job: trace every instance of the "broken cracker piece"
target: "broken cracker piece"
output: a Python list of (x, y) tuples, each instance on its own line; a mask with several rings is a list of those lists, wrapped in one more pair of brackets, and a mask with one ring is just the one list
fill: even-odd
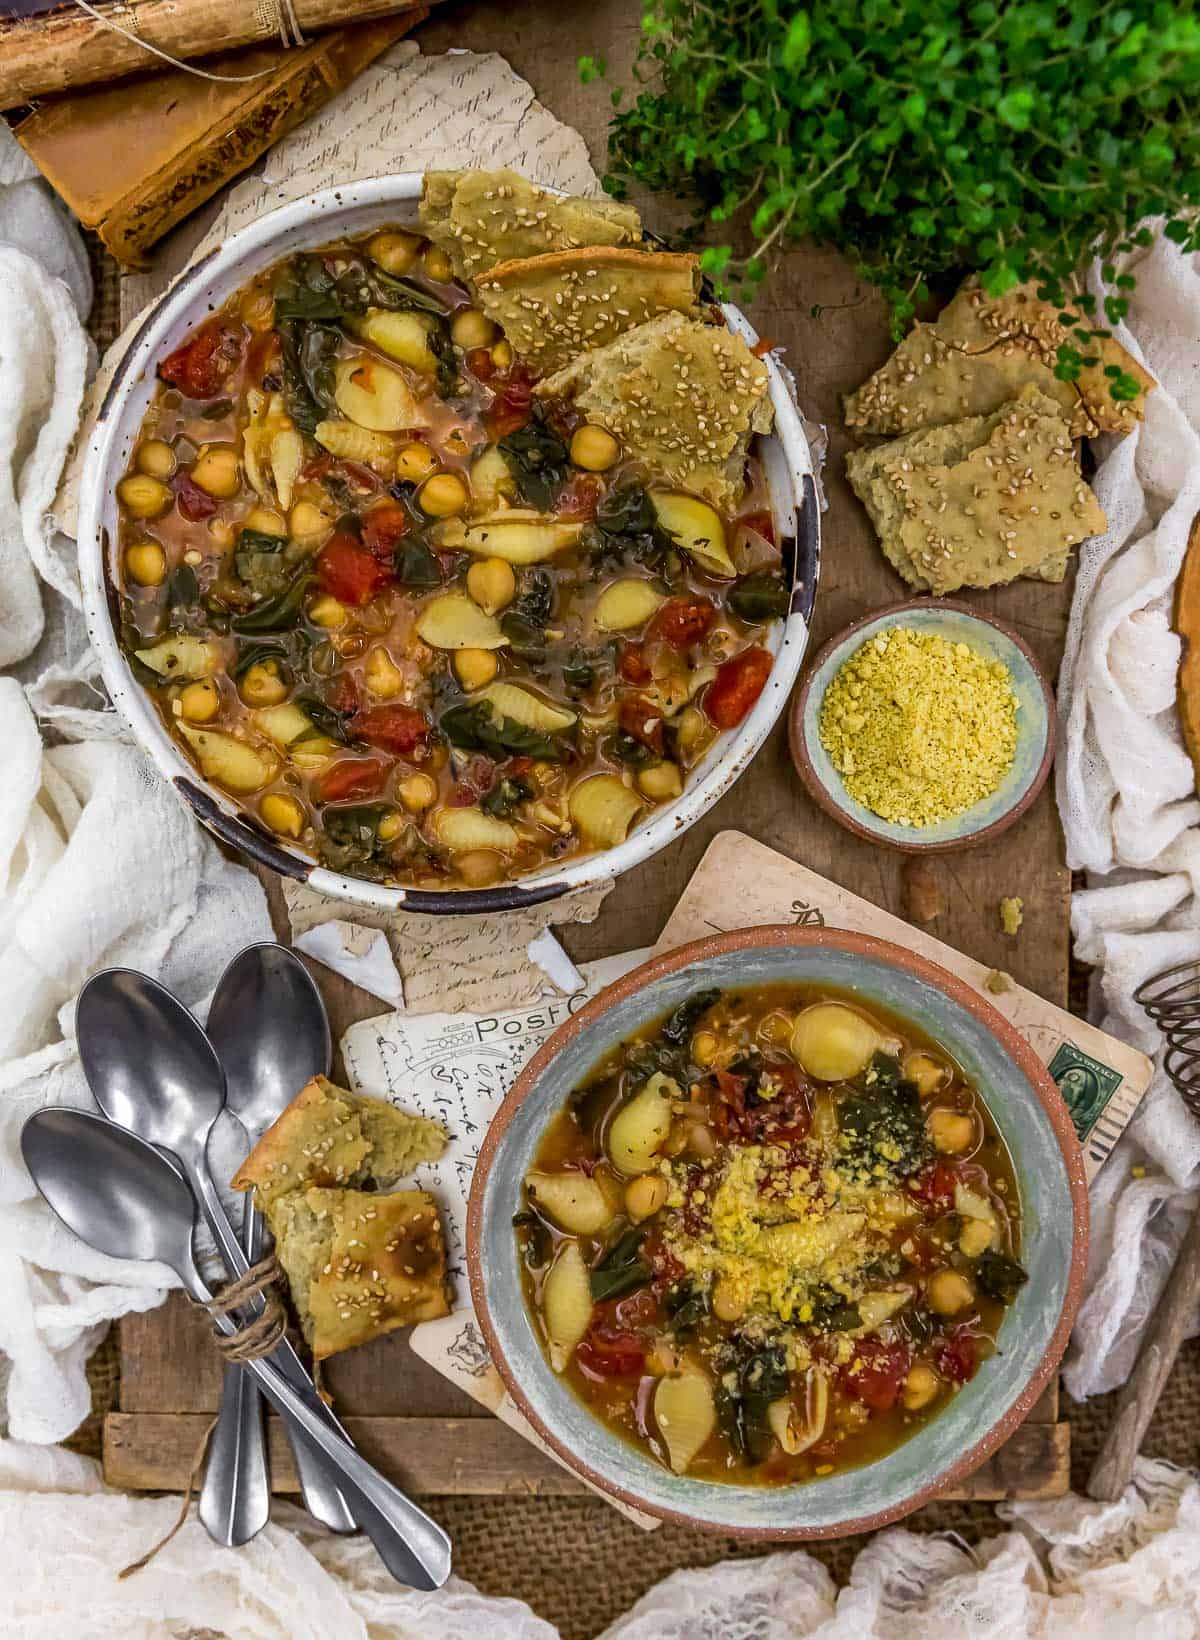
[(847, 457), (847, 475), (876, 526), (885, 554), (910, 585), (942, 595), (964, 586), (989, 587), (1029, 574), (1061, 580), (1069, 548), (1107, 527), (1103, 511), (1080, 475), (1069, 433), (1054, 402), (1028, 387), (1017, 399), (994, 414), (921, 431), (870, 450), (852, 451)]
[(436, 1205), (425, 1191), (409, 1190), (389, 1194), (315, 1187), (288, 1192), (276, 1199), (268, 1216), (295, 1308), (316, 1361), (396, 1329), (448, 1314), (445, 1245)]
[(541, 375), (563, 368), (580, 353), (605, 345), (625, 332), (667, 311), (695, 314), (700, 278), (697, 257), (623, 247), (592, 247), (503, 262), (476, 276), (475, 286), (481, 307), (503, 330), (518, 357), (532, 364)]
[(419, 207), (420, 224), (427, 236), (446, 251), (457, 276), (463, 279), (507, 261), (588, 246), (636, 244), (641, 240), (641, 221), (634, 208), (607, 198), (561, 197), (541, 189), (513, 169), (489, 171), (471, 170), (426, 172)]
[(324, 1186), (357, 1185), (369, 1179), (384, 1187), (407, 1175), (421, 1162), (437, 1159), (444, 1149), (448, 1137), (439, 1123), (401, 1110), (389, 1103), (340, 1088), (321, 1075), (309, 1081), (261, 1138), (233, 1177), (232, 1188), (255, 1191), (255, 1203), (267, 1216), (278, 1197), (306, 1185)]
[(1006, 896), (1001, 899), (999, 905), (1000, 922), (1004, 933), (1009, 936), (1015, 936), (1019, 931), (1023, 922), (1023, 900), (1016, 896)]
[(746, 459), (751, 432), (768, 432), (772, 423), (768, 368), (727, 327), (669, 312), (634, 328), (607, 345), (581, 355), (560, 371), (538, 383), (535, 392), (546, 398), (568, 398), (588, 419), (614, 434), (626, 452), (673, 482), (706, 498), (723, 511), (732, 511), (744, 492)]
[[(1089, 436), (1101, 431), (1128, 432), (1144, 414), (1145, 396), (1157, 383), (1112, 336), (1090, 339), (1084, 352), (1096, 351), (1098, 364), (1084, 367), (1075, 383), (1062, 381), (1054, 374), (1059, 346), (1073, 344), (1072, 328), (1061, 324), (1058, 308), (1037, 298), (1033, 285), (1020, 285), (999, 298), (988, 298), (974, 280), (965, 283), (934, 323), (917, 323), (884, 365), (844, 401), (847, 426), (858, 432), (888, 434), (944, 425), (965, 416), (988, 415), (1032, 385), (1059, 406), (1074, 436)], [(1143, 390), (1134, 401), (1113, 400), (1105, 367), (1117, 367), (1138, 381)]]

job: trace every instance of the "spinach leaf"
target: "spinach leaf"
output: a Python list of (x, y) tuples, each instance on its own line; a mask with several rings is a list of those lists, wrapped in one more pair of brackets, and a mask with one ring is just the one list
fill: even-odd
[(773, 571), (761, 571), (746, 575), (737, 582), (728, 594), (727, 604), (742, 620), (754, 624), (786, 616), (790, 608), (790, 591), (781, 573)]
[(233, 408), (233, 400), (229, 398), (223, 398), (206, 405), (200, 412), (201, 418), (215, 421), (224, 418)]
[(335, 277), (320, 257), (296, 258), (276, 288), (274, 296), (274, 318), (277, 327), (289, 321), (338, 321), (346, 312), (344, 300), (337, 290)]
[(296, 696), (295, 704), (304, 710), (312, 721), (315, 733), (334, 740), (343, 745), (360, 747), (363, 743), (350, 734), (347, 725), (348, 714), (341, 713), (318, 695), (311, 693), (303, 693)]
[(684, 1281), (676, 1284), (667, 1291), (663, 1303), (673, 1332), (678, 1336), (682, 1336), (694, 1330), (710, 1312), (710, 1297), (708, 1288), (695, 1283)]
[(611, 491), (602, 501), (594, 519), (583, 535), (593, 561), (599, 566), (619, 562), (628, 555), (648, 567), (661, 571), (677, 548), (674, 539), (659, 523), (657, 513), (646, 490), (637, 484), (623, 484)]
[(548, 761), (565, 761), (570, 750), (558, 739), (540, 734), (510, 719), (495, 715), (487, 702), (463, 703), (450, 708), (442, 714), (440, 722), (441, 731), (451, 744), (462, 749), (481, 751), (501, 762), (510, 756), (525, 756)]
[(583, 693), (593, 687), (600, 671), (615, 669), (617, 644), (610, 643), (597, 649), (585, 649), (577, 645), (560, 668), (564, 686), (574, 694)]
[(619, 1296), (645, 1284), (652, 1274), (651, 1265), (641, 1256), (642, 1230), (632, 1229), (625, 1232), (606, 1252), (590, 1274), (591, 1297), (596, 1302)]
[(767, 1418), (770, 1403), (788, 1393), (789, 1377), (785, 1353), (781, 1346), (771, 1345), (742, 1356), (732, 1367), (735, 1377), (732, 1389), (725, 1381), (724, 1372), (717, 1398), (718, 1418), (724, 1431), (736, 1450), (753, 1462), (761, 1462), (770, 1453), (772, 1438)]
[(254, 666), (264, 662), (273, 661), (281, 668), (289, 657), (287, 647), (281, 642), (268, 641), (260, 644), (253, 643), (240, 647), (236, 658), (231, 668), (231, 675), (235, 681), (240, 680)]
[(838, 1117), (843, 1152), (853, 1165), (873, 1171), (881, 1165), (894, 1177), (914, 1172), (930, 1155), (930, 1144), (915, 1085), (901, 1077), (899, 1062), (877, 1052), (863, 1079), (863, 1091), (839, 1104)]
[(536, 793), (533, 784), (524, 777), (519, 775), (503, 778), (480, 799), (480, 806), (483, 811), (497, 818), (507, 818), (520, 803), (533, 797)]
[(514, 1214), (511, 1223), (522, 1234), (520, 1238), (523, 1261), (528, 1269), (537, 1269), (548, 1263), (553, 1249), (553, 1244), (549, 1228), (533, 1211), (526, 1209)]
[(442, 299), (406, 278), (388, 274), (372, 263), (364, 265), (365, 275), (374, 305), (394, 310), (416, 310), (443, 317), (449, 316), (449, 308)]
[(379, 837), (379, 823), (384, 815), (393, 812), (387, 804), (365, 804), (324, 810), (318, 836), (322, 859), (339, 871), (352, 869), (354, 874), (377, 880), (386, 878), (392, 873), (389, 856), (394, 844)]
[(285, 405), (297, 427), (311, 435), (334, 405), (334, 358), (340, 342), (340, 331), (325, 325), (289, 321), (278, 325), (282, 361)]
[(396, 544), (393, 555), (393, 564), (398, 581), (405, 586), (424, 588), (440, 585), (443, 577), (440, 561), (428, 543), (420, 535), (410, 534), (400, 539)]
[(307, 570), (302, 570), (283, 591), (259, 604), (249, 612), (234, 618), (230, 624), (234, 632), (248, 634), (278, 631), (290, 627), (299, 617), (307, 589), (311, 578)]
[(720, 992), (718, 988), (708, 988), (698, 992), (676, 1007), (661, 1028), (660, 1035), (669, 1043), (675, 1046), (682, 1046), (690, 1039), (701, 1016), (705, 1013), (719, 1000)]
[(534, 570), (526, 576), (521, 595), (512, 603), (501, 618), (501, 629), (508, 640), (512, 654), (537, 667), (545, 662), (548, 650), (545, 628), (554, 608), (554, 583), (546, 570)]
[(285, 554), (288, 543), (287, 538), (252, 529), (243, 529), (238, 536), (234, 556), (234, 565), (237, 576), (254, 594), (257, 599), (278, 596), (290, 582), (294, 567)]
[(572, 475), (567, 445), (547, 422), (541, 409), (535, 406), (533, 417), (526, 425), (501, 439), (498, 447), (507, 464), (523, 500), (541, 512), (548, 512), (555, 496)]
[(986, 1249), (977, 1261), (976, 1274), (979, 1286), (986, 1295), (995, 1301), (1010, 1304), (1020, 1287), (1027, 1282), (1028, 1276), (1022, 1265), (1012, 1257), (993, 1249)]
[(607, 758), (633, 768), (644, 767), (662, 762), (661, 754), (624, 730), (617, 730), (604, 741), (602, 749)]
[(808, 1324), (822, 1331), (847, 1331), (861, 1326), (861, 1315), (857, 1304), (847, 1299), (830, 1286), (822, 1285), (810, 1290), (809, 1296), (813, 1316)]
[(189, 564), (179, 563), (169, 574), (164, 590), (169, 629), (175, 631), (198, 632), (213, 624), (205, 603), (195, 571)]

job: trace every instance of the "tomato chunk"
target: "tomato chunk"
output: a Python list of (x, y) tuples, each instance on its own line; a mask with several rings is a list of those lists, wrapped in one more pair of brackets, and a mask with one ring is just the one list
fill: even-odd
[(362, 522), (362, 537), (364, 546), (375, 556), (389, 561), (397, 542), (409, 533), (411, 526), (411, 518), (405, 508), (396, 503), (384, 503), (374, 507), (364, 515)]
[(592, 474), (577, 474), (561, 489), (555, 499), (553, 509), (555, 515), (570, 521), (589, 520), (595, 516), (603, 490), (603, 482)]
[(373, 797), (382, 789), (391, 765), (384, 758), (343, 758), (325, 770), (318, 782), (319, 799), (326, 803)]
[(203, 327), (197, 334), (161, 362), (158, 368), (160, 378), (192, 399), (209, 399), (216, 396), (241, 355), (242, 343), (236, 334), (215, 323)]
[(489, 438), (496, 442), (525, 425), (530, 419), (534, 378), (518, 363), (506, 377), (496, 379), (494, 384), (496, 396), (484, 419)]
[(956, 1328), (935, 1351), (934, 1362), (939, 1374), (953, 1383), (965, 1383), (973, 1377), (979, 1366), (977, 1339), (975, 1335), (963, 1328)]
[(904, 1189), (911, 1198), (919, 1203), (930, 1213), (948, 1212), (954, 1203), (958, 1172), (952, 1164), (938, 1160), (904, 1181)]
[(471, 372), (481, 381), (487, 381), (495, 375), (497, 367), (488, 348), (482, 347), (467, 351), (466, 363)]
[(652, 676), (652, 671), (644, 656), (641, 644), (625, 641), (622, 646), (618, 667), (621, 675), (626, 681), (640, 685), (649, 682)]
[(708, 633), (715, 616), (715, 605), (701, 594), (670, 599), (659, 608), (651, 623), (650, 636), (661, 638), (676, 648), (686, 648), (699, 641)]
[(369, 744), (397, 756), (409, 758), (419, 749), (427, 745), (431, 730), (430, 722), (422, 712), (410, 706), (397, 704), (376, 707), (355, 717), (353, 725), (354, 733)]
[(902, 1343), (889, 1344), (874, 1334), (856, 1340), (854, 1357), (839, 1371), (839, 1380), (844, 1390), (871, 1410), (880, 1412), (888, 1410), (895, 1404), (911, 1363), (911, 1351)]
[(189, 473), (178, 470), (170, 480), (170, 487), (175, 497), (175, 505), (181, 516), (191, 522), (197, 522), (211, 517), (216, 511), (217, 501), (193, 481)]
[(620, 706), (619, 717), (620, 728), (628, 735), (661, 756), (664, 748), (664, 728), (662, 715), (658, 708), (641, 696), (623, 699)]
[(366, 604), (395, 579), (391, 566), (383, 563), (347, 531), (336, 530), (316, 557), (315, 566), (319, 582), (323, 589), (343, 603), (356, 606)]
[(773, 656), (765, 649), (753, 647), (739, 653), (722, 664), (714, 680), (705, 693), (703, 704), (707, 716), (719, 729), (730, 729), (741, 723), (761, 695), (774, 664)]

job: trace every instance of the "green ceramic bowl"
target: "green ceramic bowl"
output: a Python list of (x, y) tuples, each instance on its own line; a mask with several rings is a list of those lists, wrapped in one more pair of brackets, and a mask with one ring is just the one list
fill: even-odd
[[(811, 796), (828, 814), (848, 829), (885, 846), (905, 852), (924, 854), (960, 849), (998, 835), (1021, 817), (1038, 795), (1050, 771), (1055, 746), (1056, 718), (1052, 688), (1030, 648), (1014, 629), (955, 601), (920, 599), (890, 607), (854, 623), (835, 636), (816, 655), (790, 708), (789, 739), (794, 763)], [(960, 814), (926, 827), (903, 826), (883, 819), (851, 796), (821, 743), (818, 731), (823, 696), (844, 663), (872, 636), (896, 625), (934, 633), (952, 642), (963, 642), (987, 658), (1001, 661), (1010, 673), (1017, 702), (1018, 741), (1012, 765), (995, 793)]]
[[(474, 1304), (497, 1365), (515, 1402), (554, 1451), (591, 1485), (654, 1515), (736, 1536), (816, 1539), (873, 1529), (916, 1508), (975, 1469), (1011, 1434), (1043, 1391), (1064, 1351), (1079, 1302), (1086, 1258), (1087, 1198), (1082, 1156), (1062, 1098), (1031, 1048), (977, 991), (946, 971), (887, 942), (840, 930), (766, 927), (713, 936), (652, 960), (605, 990), (551, 1036), (523, 1072), (488, 1131), (476, 1168), (468, 1215), (468, 1260)], [(910, 1022), (946, 1048), (980, 1092), (1013, 1157), (1023, 1210), (1022, 1260), (1030, 1274), (1001, 1325), (998, 1350), (940, 1414), (884, 1459), (810, 1483), (782, 1488), (743, 1487), (675, 1476), (603, 1425), (549, 1367), (523, 1297), (513, 1217), (521, 1205), (521, 1184), (546, 1127), (581, 1080), (612, 1047), (704, 986), (744, 987), (777, 982), (816, 982), (847, 991)]]

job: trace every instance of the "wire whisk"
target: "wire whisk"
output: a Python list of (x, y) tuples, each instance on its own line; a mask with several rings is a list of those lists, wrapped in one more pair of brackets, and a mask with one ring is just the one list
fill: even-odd
[(1193, 1114), (1200, 1117), (1200, 959), (1188, 959), (1148, 979), (1134, 993), (1134, 998), (1164, 1034), (1166, 1047), (1162, 1067)]

